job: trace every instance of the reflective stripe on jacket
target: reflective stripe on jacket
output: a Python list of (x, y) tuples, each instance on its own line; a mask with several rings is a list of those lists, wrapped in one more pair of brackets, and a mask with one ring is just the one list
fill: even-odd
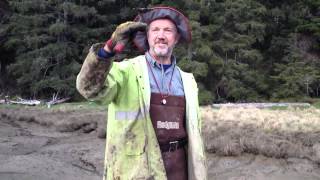
[[(92, 70), (86, 70), (86, 66), (89, 64), (99, 63), (97, 59), (95, 49), (92, 47), (77, 78), (77, 90), (88, 99), (99, 101), (104, 104), (109, 104), (108, 109), (105, 161), (105, 168), (104, 179), (110, 180), (148, 179), (163, 180), (167, 179), (157, 139), (152, 124), (149, 113), (150, 101), (150, 87), (147, 66), (145, 56), (143, 55), (120, 62), (114, 62), (110, 64), (112, 66), (106, 79), (101, 85), (97, 86), (97, 82), (92, 82), (92, 77), (87, 78)], [(205, 152), (201, 135), (201, 124), (198, 101), (198, 90), (197, 85), (192, 74), (184, 72), (178, 68), (181, 74), (186, 100), (186, 116), (188, 139), (188, 169), (189, 179), (196, 180), (203, 180), (207, 179)], [(88, 88), (90, 83), (94, 83), (94, 90)]]

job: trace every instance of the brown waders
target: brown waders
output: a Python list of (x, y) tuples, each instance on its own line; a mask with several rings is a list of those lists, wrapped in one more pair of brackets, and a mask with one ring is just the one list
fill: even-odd
[(156, 93), (152, 93), (151, 98), (150, 115), (156, 134), (160, 147), (165, 168), (168, 180), (187, 180), (187, 161), (186, 152), (187, 136), (185, 124), (185, 106), (186, 104), (184, 96), (169, 96), (164, 98), (161, 94)]

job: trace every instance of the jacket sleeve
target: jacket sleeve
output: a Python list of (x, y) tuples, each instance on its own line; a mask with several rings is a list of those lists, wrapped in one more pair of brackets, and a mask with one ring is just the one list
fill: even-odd
[(103, 104), (109, 104), (113, 100), (116, 95), (120, 85), (123, 81), (123, 72), (119, 71), (118, 64), (113, 62), (114, 59), (112, 58), (105, 60), (98, 59), (97, 53), (99, 49), (104, 45), (102, 44), (94, 44), (90, 49), (88, 54), (77, 77), (76, 83), (76, 87), (78, 91), (81, 95), (87, 99), (92, 101), (96, 101)]

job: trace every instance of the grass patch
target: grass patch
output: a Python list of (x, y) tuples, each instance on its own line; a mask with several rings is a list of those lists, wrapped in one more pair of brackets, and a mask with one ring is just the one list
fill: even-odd
[(314, 107), (318, 109), (320, 109), (320, 101), (318, 102), (313, 104)]
[(276, 110), (252, 108), (227, 108), (213, 109), (209, 107), (205, 107), (201, 108), (201, 114), (203, 121), (203, 133), (207, 152), (230, 156), (231, 155), (240, 155), (244, 153), (262, 154), (268, 157), (285, 158), (290, 157), (305, 158), (309, 158), (319, 163), (320, 157), (315, 150), (319, 141), (320, 135), (320, 110), (313, 107), (307, 108), (293, 107), (289, 106), (287, 110)]
[(0, 108), (3, 109), (3, 108), (14, 109), (20, 109), (24, 107), (29, 107), (25, 105), (13, 104), (0, 104)]
[[(87, 109), (94, 110), (92, 109), (101, 110), (105, 110), (106, 108), (105, 106), (97, 104), (98, 103), (86, 101), (84, 102), (77, 102), (65, 103), (53, 105), (49, 108), (54, 109), (62, 109), (66, 110), (79, 109)], [(46, 105), (45, 107), (47, 107)]]
[(288, 106), (273, 106), (269, 108), (265, 108), (267, 109), (274, 110), (287, 110), (288, 108)]
[(320, 98), (313, 99), (313, 102), (311, 103), (313, 107), (318, 108), (316, 109), (320, 109)]
[(35, 106), (31, 106), (19, 104), (0, 104), (0, 108), (15, 109), (19, 109), (23, 108), (28, 109), (28, 108), (33, 109), (43, 109), (62, 110), (79, 110), (83, 109), (94, 110), (105, 110), (106, 108), (105, 106), (101, 105), (98, 104), (94, 102), (85, 101), (83, 102), (76, 102), (64, 103), (53, 105), (51, 105), (49, 109), (46, 104), (43, 104)]

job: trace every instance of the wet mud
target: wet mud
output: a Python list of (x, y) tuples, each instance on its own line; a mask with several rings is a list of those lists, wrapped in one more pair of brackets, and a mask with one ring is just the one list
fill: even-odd
[[(103, 162), (104, 158), (105, 134), (104, 130), (105, 124), (105, 112), (101, 110), (56, 110), (33, 108), (18, 108), (12, 109), (4, 108), (0, 108), (0, 180), (88, 180), (101, 180), (103, 173)], [(240, 146), (238, 145), (232, 146), (223, 144), (223, 138), (212, 138), (218, 134), (227, 135), (216, 131), (214, 135), (212, 129), (204, 128), (204, 133), (206, 144), (208, 164), (208, 178), (214, 180), (301, 180), (320, 180), (320, 171), (317, 153), (320, 155), (320, 146), (316, 146), (318, 140), (314, 140), (315, 145), (312, 146), (313, 152), (310, 157), (286, 156), (274, 157), (270, 155), (248, 150), (237, 151), (231, 149)], [(218, 146), (225, 146), (226, 150), (219, 150)], [(218, 123), (219, 129), (224, 130)], [(204, 119), (204, 126), (208, 125)], [(218, 139), (218, 142), (209, 142)], [(230, 154), (222, 152), (235, 152)], [(314, 150), (318, 147), (318, 151)]]

